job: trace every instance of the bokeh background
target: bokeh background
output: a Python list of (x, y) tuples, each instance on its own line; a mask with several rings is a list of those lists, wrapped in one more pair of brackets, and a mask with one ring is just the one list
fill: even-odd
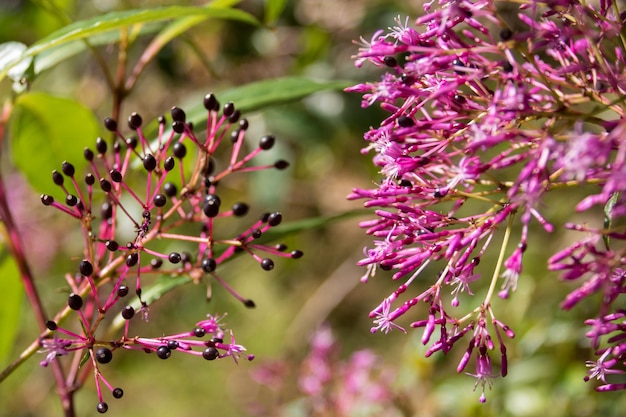
[[(224, 274), (236, 289), (256, 302), (257, 308), (249, 311), (216, 285), (212, 302), (206, 303), (204, 285), (187, 285), (171, 293), (152, 308), (150, 322), (134, 330), (155, 336), (190, 327), (207, 313), (229, 313), (224, 320), (256, 359), (236, 365), (229, 360), (206, 362), (184, 355), (173, 355), (168, 361), (124, 351), (105, 367), (107, 379), (126, 391), (123, 400), (110, 400), (109, 416), (244, 416), (253, 414), (311, 416), (296, 383), (303, 359), (308, 353), (311, 334), (323, 323), (329, 324), (341, 349), (336, 357), (339, 362), (359, 349), (371, 349), (395, 376), (390, 386), (399, 415), (412, 416), (622, 416), (626, 407), (626, 399), (621, 393), (594, 393), (592, 383), (584, 384), (585, 364), (591, 353), (585, 340), (583, 321), (595, 311), (592, 301), (569, 312), (560, 311), (559, 304), (571, 288), (545, 269), (548, 254), (567, 245), (571, 236), (558, 231), (548, 236), (540, 227), (533, 231), (518, 289), (510, 300), (494, 302), (498, 317), (516, 331), (515, 339), (509, 342), (509, 377), (497, 379), (485, 405), (479, 404), (473, 378), (454, 371), (467, 343), (460, 343), (447, 357), (439, 353), (425, 360), (420, 332), (371, 334), (368, 312), (398, 286), (382, 271), (365, 285), (358, 280), (365, 271), (355, 265), (371, 241), (357, 225), (369, 215), (361, 213), (330, 221), (323, 226), (287, 237), (285, 243), (306, 253), (300, 261), (278, 261), (275, 270), (265, 273), (250, 260), (230, 263)], [(359, 48), (352, 42), (395, 24), (396, 16), (417, 16), (423, 11), (419, 1), (363, 0), (290, 0), (281, 18), (271, 27), (253, 27), (240, 23), (207, 21), (171, 42), (149, 66), (131, 95), (124, 102), (122, 114), (137, 111), (150, 120), (177, 104), (183, 108), (209, 91), (222, 91), (234, 86), (287, 75), (301, 75), (321, 80), (377, 80), (381, 71), (370, 66), (356, 69), (351, 58)], [(377, 109), (361, 109), (359, 96), (333, 91), (316, 94), (298, 103), (245, 115), (257, 134), (274, 133), (280, 141), (275, 152), (292, 161), (291, 169), (281, 173), (261, 173), (248, 177), (239, 190), (257, 210), (281, 210), (286, 222), (356, 211), (362, 203), (345, 200), (353, 187), (371, 188), (378, 177), (369, 156), (361, 154), (362, 134), (385, 116)], [(12, 187), (12, 199), (46, 305), (52, 311), (65, 302), (63, 273), (72, 268), (81, 248), (63, 218), (45, 209), (5, 155), (1, 167)], [(202, 5), (200, 1), (44, 0), (37, 1), (1, 0), (0, 5), (0, 42), (18, 41), (30, 44), (64, 25), (55, 10), (62, 10), (73, 21), (112, 11), (168, 5)], [(30, 88), (80, 100), (102, 119), (110, 114), (112, 102), (102, 74), (91, 55), (85, 52), (42, 74)], [(34, 357), (0, 385), (0, 416), (61, 416), (50, 371), (40, 367)], [(0, 358), (5, 365), (37, 336), (36, 325), (25, 301), (19, 338), (10, 358)], [(545, 215), (557, 225), (571, 219), (572, 195), (561, 195), (546, 204)], [(95, 415), (96, 393), (91, 379), (77, 396), (78, 416)], [(275, 370), (285, 382), (279, 392), (256, 382), (252, 376), (261, 368)], [(237, 6), (263, 19), (264, 2), (247, 0)], [(134, 62), (151, 39), (147, 35), (130, 47), (129, 62)], [(434, 265), (414, 285), (423, 290), (438, 271)], [(482, 273), (488, 278), (495, 261), (495, 254), (481, 261)], [(99, 48), (114, 66), (117, 54), (115, 44)], [(472, 285), (478, 299), (484, 295), (488, 281)], [(0, 85), (0, 96), (10, 97), (10, 84)], [(403, 325), (422, 317), (426, 310), (417, 310)]]

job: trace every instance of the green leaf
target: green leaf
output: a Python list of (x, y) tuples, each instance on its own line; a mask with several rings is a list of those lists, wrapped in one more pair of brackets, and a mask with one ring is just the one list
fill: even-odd
[(266, 0), (265, 13), (265, 24), (273, 24), (280, 16), (284, 10), (288, 0)]
[[(248, 113), (274, 106), (296, 102), (314, 93), (329, 90), (342, 90), (356, 83), (352, 81), (316, 81), (303, 77), (286, 77), (256, 82), (233, 88), (216, 94), (218, 99), (222, 104), (231, 101), (235, 104), (236, 109), (240, 111), (244, 117)], [(205, 125), (207, 120), (207, 110), (203, 107), (202, 97), (196, 97), (190, 107), (182, 106), (187, 116), (187, 120), (198, 126)], [(147, 125), (143, 132), (149, 137), (154, 137), (159, 126), (156, 121)], [(169, 130), (163, 134), (167, 137)]]
[(24, 59), (35, 56), (43, 52), (67, 43), (92, 37), (110, 31), (133, 25), (174, 19), (192, 16), (206, 16), (212, 18), (235, 20), (255, 25), (259, 24), (258, 20), (246, 12), (228, 7), (218, 7), (210, 5), (206, 7), (190, 7), (176, 6), (115, 12), (109, 13), (73, 23), (53, 33), (34, 44), (20, 55), (19, 59), (13, 59), (0, 65), (0, 80), (4, 79), (11, 68)]
[[(76, 55), (83, 52), (88, 49), (88, 45), (83, 40), (71, 41), (73, 42), (64, 43), (58, 46), (45, 51), (35, 57), (34, 68), (34, 75), (37, 75), (46, 70), (53, 67), (59, 63)], [(94, 46), (99, 46), (114, 43), (120, 40), (122, 34), (121, 30), (99, 34), (89, 37), (89, 45)], [(138, 36), (148, 35), (157, 32), (162, 29), (162, 24), (147, 24), (142, 26), (138, 33)], [(1, 61), (0, 68), (3, 68)]]
[(12, 116), (10, 128), (11, 134), (11, 153), (14, 163), (21, 171), (35, 190), (44, 193), (50, 193), (55, 185), (51, 181), (50, 172), (55, 169), (60, 169), (62, 163), (65, 159), (74, 165), (79, 174), (88, 163), (84, 160), (83, 152), (84, 147), (91, 145), (100, 132), (99, 126), (92, 112), (81, 104), (75, 101), (38, 92), (25, 94), (18, 97)]
[[(620, 197), (621, 193), (617, 192), (612, 194), (612, 195), (604, 207), (604, 229), (606, 230), (610, 229), (612, 225), (613, 215), (613, 210), (618, 201)], [(604, 243), (607, 250), (610, 250), (609, 246), (610, 242), (608, 235), (604, 234), (603, 237)]]
[(28, 47), (24, 44), (12, 41), (0, 44), (0, 68), (8, 68), (7, 74), (14, 82), (19, 83), (26, 74), (30, 67), (32, 59), (23, 59), (22, 57), (27, 48)]
[[(348, 81), (316, 81), (302, 77), (286, 77), (255, 82), (228, 90), (217, 94), (217, 97), (222, 104), (232, 101), (237, 109), (244, 115), (248, 113), (269, 107), (298, 101), (314, 93), (327, 90), (341, 90), (355, 83)], [(206, 122), (207, 112), (203, 106), (202, 101), (198, 99), (199, 103), (186, 112), (189, 119), (196, 124)]]
[(0, 366), (6, 365), (10, 354), (18, 333), (19, 319), (23, 298), (23, 287), (20, 280), (17, 266), (14, 260), (5, 250), (0, 253), (0, 277), (2, 277), (2, 290), (0, 293)]

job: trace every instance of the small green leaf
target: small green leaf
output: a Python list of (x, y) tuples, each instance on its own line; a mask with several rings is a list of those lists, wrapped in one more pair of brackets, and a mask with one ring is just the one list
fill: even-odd
[[(618, 201), (620, 197), (621, 193), (617, 192), (612, 194), (612, 195), (605, 205), (604, 208), (604, 229), (606, 230), (610, 229), (612, 225), (613, 215), (613, 210)], [(605, 234), (603, 237), (604, 243), (607, 250), (610, 250), (609, 246), (610, 242), (610, 238)]]
[(0, 366), (6, 365), (13, 346), (18, 333), (19, 319), (23, 298), (23, 287), (20, 280), (18, 270), (15, 261), (5, 250), (0, 253), (0, 277), (2, 277), (2, 290), (0, 293)]
[(33, 57), (45, 51), (73, 41), (84, 39), (110, 31), (133, 25), (174, 19), (192, 16), (207, 16), (211, 18), (235, 20), (255, 25), (259, 24), (258, 20), (246, 12), (228, 7), (216, 7), (211, 5), (206, 7), (191, 7), (175, 6), (156, 8), (122, 11), (109, 13), (73, 23), (53, 33), (32, 45), (18, 58), (11, 60), (0, 66), (0, 80), (4, 79), (10, 69), (25, 58)]
[(60, 169), (63, 160), (71, 162), (79, 174), (87, 164), (82, 155), (84, 147), (91, 145), (100, 132), (99, 126), (92, 112), (81, 104), (75, 101), (38, 92), (21, 95), (16, 101), (10, 127), (11, 131), (11, 153), (14, 163), (25, 176), (33, 188), (42, 193), (50, 193), (54, 186), (50, 178), (51, 170)]
[(266, 0), (265, 13), (265, 23), (270, 25), (274, 23), (280, 16), (284, 10), (288, 0)]

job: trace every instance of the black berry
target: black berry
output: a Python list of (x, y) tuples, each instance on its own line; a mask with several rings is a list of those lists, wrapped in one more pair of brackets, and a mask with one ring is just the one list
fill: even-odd
[(87, 260), (82, 260), (79, 265), (79, 269), (80, 273), (84, 276), (90, 276), (93, 272), (93, 267), (91, 263)]
[(134, 112), (129, 116), (128, 120), (128, 124), (131, 129), (135, 130), (140, 127), (141, 127), (142, 123), (142, 118), (138, 113)]
[(196, 327), (193, 332), (195, 337), (202, 338), (206, 333), (204, 329), (200, 327)]
[(177, 188), (173, 183), (167, 182), (163, 185), (163, 189), (166, 195), (170, 197), (172, 197), (176, 195), (177, 193)]
[(290, 255), (292, 259), (298, 259), (302, 257), (303, 256), (303, 252), (299, 250), (293, 250)]
[(167, 198), (162, 194), (158, 194), (154, 197), (153, 201), (155, 206), (158, 207), (162, 207), (166, 204), (167, 200)]
[(285, 160), (279, 160), (275, 162), (274, 166), (276, 169), (283, 170), (289, 167), (289, 162)]
[(259, 146), (260, 148), (264, 150), (268, 150), (272, 148), (275, 142), (275, 137), (270, 135), (266, 135), (268, 136), (264, 136), (260, 139)]
[(220, 198), (216, 195), (210, 194), (205, 197), (205, 202), (203, 207), (203, 211), (206, 216), (212, 218), (218, 215), (221, 202)]
[(62, 169), (63, 173), (69, 177), (73, 177), (75, 173), (75, 170), (74, 166), (70, 163), (66, 161), (64, 161), (62, 165)]
[(164, 163), (164, 169), (167, 171), (171, 171), (175, 166), (175, 162), (174, 158), (170, 156), (171, 157), (166, 158), (166, 159)]
[(120, 171), (114, 169), (109, 172), (109, 173), (113, 182), (118, 183), (119, 183), (123, 180), (122, 175), (120, 172)]
[(205, 95), (203, 102), (205, 109), (212, 111), (218, 110), (220, 106), (219, 102), (216, 98), (214, 94), (210, 93)]
[(244, 301), (244, 305), (248, 308), (255, 308), (256, 306), (256, 305), (253, 300), (249, 299), (248, 299)]
[(415, 124), (412, 118), (405, 116), (401, 116), (397, 119), (399, 127), (411, 127)]
[(60, 186), (61, 185), (64, 183), (64, 179), (63, 175), (56, 170), (53, 170), (52, 173), (52, 177), (53, 181), (55, 184)]
[(101, 178), (100, 181), (100, 185), (101, 189), (105, 192), (110, 192), (112, 188), (112, 186), (110, 182), (104, 178)]
[(93, 174), (89, 173), (87, 173), (84, 179), (86, 184), (89, 186), (93, 185), (95, 182), (95, 178)]
[(124, 394), (124, 391), (120, 388), (114, 388), (112, 392), (113, 397), (117, 399), (122, 398)]
[(180, 254), (176, 252), (173, 252), (169, 254), (168, 259), (170, 263), (176, 264), (180, 263), (181, 259), (181, 255)]
[(264, 258), (261, 262), (261, 266), (264, 270), (268, 271), (273, 269), (274, 267), (274, 262), (269, 258)]
[(135, 252), (128, 255), (127, 254), (126, 261), (125, 261), (127, 266), (131, 267), (137, 264), (139, 258), (138, 253)]
[(503, 28), (500, 32), (499, 36), (502, 41), (507, 41), (511, 39), (513, 35), (513, 33), (510, 29), (506, 28)]
[(110, 362), (111, 361), (113, 356), (111, 350), (105, 347), (99, 347), (99, 348), (95, 350), (95, 356), (97, 361), (102, 364), (106, 364)]
[(279, 225), (282, 221), (282, 214), (279, 212), (273, 212), (275, 213), (271, 213), (267, 221), (270, 226), (275, 226)]
[(173, 121), (172, 126), (172, 128), (175, 133), (182, 134), (185, 130), (185, 123), (180, 121)]
[(247, 214), (249, 210), (249, 206), (246, 203), (240, 202), (239, 203), (235, 203), (232, 208), (233, 214), (236, 216), (243, 216)]
[(105, 247), (110, 251), (115, 251), (119, 248), (119, 244), (114, 240), (109, 240), (105, 242)]
[(214, 347), (208, 347), (203, 351), (202, 355), (204, 359), (209, 360), (213, 360), (217, 359), (219, 355), (219, 351)]
[(40, 198), (41, 198), (42, 203), (47, 206), (51, 205), (54, 201), (54, 198), (51, 196), (46, 194), (42, 194)]
[(216, 263), (214, 259), (212, 258), (204, 258), (201, 264), (201, 267), (203, 271), (208, 273), (214, 271), (216, 268)]
[(117, 293), (117, 295), (122, 298), (128, 295), (129, 290), (128, 286), (124, 285), (122, 285), (118, 288)]
[(46, 326), (49, 330), (53, 331), (57, 329), (57, 325), (55, 321), (49, 320), (46, 322)]
[(171, 108), (171, 112), (172, 120), (175, 121), (185, 122), (186, 120), (186, 115), (184, 111), (180, 108), (175, 106)]
[(126, 306), (122, 311), (122, 313), (121, 314), (124, 319), (129, 320), (134, 316), (135, 312), (134, 308), (131, 306)]
[(113, 119), (109, 118), (105, 118), (104, 123), (106, 129), (112, 132), (115, 132), (117, 129), (117, 122)]
[(94, 157), (94, 154), (92, 150), (88, 148), (85, 148), (83, 154), (84, 158), (88, 161), (92, 161)]
[(163, 262), (160, 258), (153, 258), (150, 263), (152, 269), (157, 269), (161, 267)]
[(143, 162), (143, 164), (144, 168), (148, 171), (152, 171), (156, 168), (157, 164), (157, 162), (154, 156), (150, 154), (148, 154), (144, 157)]
[(177, 341), (173, 340), (169, 340), (167, 344), (167, 347), (171, 350), (175, 350), (179, 347), (179, 343)]
[(186, 148), (184, 144), (180, 142), (176, 142), (173, 146), (173, 153), (177, 158), (181, 159), (186, 156), (187, 151)]
[(73, 207), (77, 205), (79, 201), (77, 197), (73, 195), (69, 194), (66, 197), (66, 204), (71, 207)]
[(164, 360), (169, 358), (171, 355), (171, 350), (166, 346), (164, 345), (157, 348), (156, 353), (159, 358)]
[(110, 201), (105, 201), (101, 206), (101, 215), (103, 219), (109, 219), (112, 217), (113, 213), (113, 206)]
[(392, 56), (385, 56), (383, 60), (386, 66), (391, 67), (391, 68), (396, 67), (398, 63), (397, 62), (396, 58)]
[(68, 298), (68, 305), (71, 309), (75, 310), (79, 310), (82, 306), (83, 304), (83, 300), (81, 296), (77, 294), (73, 293), (71, 293)]
[(103, 138), (99, 137), (96, 140), (96, 149), (98, 153), (102, 155), (106, 153), (108, 147), (106, 142)]
[(99, 413), (103, 414), (107, 412), (108, 410), (108, 404), (105, 402), (99, 402), (96, 408)]
[(137, 145), (137, 139), (134, 137), (128, 137), (125, 142), (127, 147), (127, 148), (134, 149)]
[(227, 102), (223, 107), (223, 115), (226, 117), (230, 117), (235, 111), (235, 106), (233, 102)]

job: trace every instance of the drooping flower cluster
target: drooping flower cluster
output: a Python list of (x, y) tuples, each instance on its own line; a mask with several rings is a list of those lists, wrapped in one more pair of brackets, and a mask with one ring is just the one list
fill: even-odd
[[(596, 5), (575, 1), (520, 1), (518, 11), (511, 13), (489, 0), (467, 1), (434, 0), (425, 4), (425, 13), (412, 24), (399, 18), (389, 32), (377, 31), (369, 41), (362, 40), (355, 64), (360, 67), (367, 61), (385, 70), (380, 81), (357, 85), (347, 90), (363, 94), (362, 107), (377, 104), (390, 115), (364, 135), (368, 144), (362, 153), (374, 152), (373, 161), (383, 175), (375, 189), (354, 189), (349, 199), (366, 199), (365, 206), (375, 208), (376, 219), (360, 223), (376, 239), (360, 264), (367, 268), (363, 282), (374, 276), (377, 269), (394, 270), (393, 279), (403, 281), (370, 315), (377, 325), (371, 331), (401, 328), (395, 321), (421, 302), (428, 306), (428, 319), (414, 321), (411, 326), (424, 328), (423, 344), (436, 337), (427, 354), (447, 352), (466, 334), (470, 334), (469, 347), (457, 369), (461, 373), (475, 354), (477, 386), (485, 387), (493, 376), (507, 375), (506, 350), (502, 333), (513, 338), (513, 332), (497, 319), (490, 302), (495, 294), (506, 299), (516, 289), (529, 239), (529, 225), (535, 221), (550, 233), (555, 226), (541, 214), (545, 194), (592, 183), (596, 191), (575, 205), (577, 212), (604, 205), (609, 209), (603, 227), (565, 225), (587, 236), (550, 260), (549, 269), (565, 271), (564, 279), (587, 279), (562, 305), (568, 309), (585, 297), (600, 291), (603, 295), (599, 315), (588, 322), (592, 329), (588, 334), (601, 363), (593, 365), (589, 373), (607, 383), (598, 389), (624, 389), (624, 384), (609, 384), (604, 375), (619, 372), (626, 359), (624, 312), (616, 301), (624, 291), (624, 250), (615, 245), (626, 236), (615, 220), (625, 214), (626, 122), (624, 115), (626, 96), (626, 40), (623, 35), (624, 14), (617, 2), (602, 0)], [(485, 297), (468, 315), (454, 314), (465, 294), (472, 297), (472, 283), (482, 278), (477, 266), (490, 246), (499, 253)], [(422, 270), (435, 264), (440, 272), (425, 291), (409, 294)], [(494, 332), (501, 355), (499, 374), (492, 371), (490, 353), (495, 349)], [(518, 242), (510, 242), (515, 229), (520, 229)], [(494, 238), (498, 230), (504, 230), (502, 237)], [(599, 343), (606, 336), (607, 347)]]
[(312, 416), (336, 416), (340, 417), (361, 416), (386, 416), (393, 417), (402, 415), (401, 408), (396, 404), (398, 397), (392, 387), (396, 374), (388, 367), (384, 366), (382, 358), (370, 350), (366, 349), (353, 352), (348, 359), (340, 359), (340, 348), (329, 325), (323, 325), (315, 331), (311, 338), (308, 353), (301, 363), (292, 372), (297, 377), (298, 399), (285, 398), (285, 382), (288, 378), (289, 368), (285, 362), (273, 362), (262, 365), (252, 376), (258, 383), (282, 393), (277, 405), (267, 405), (267, 398), (255, 404), (252, 411), (254, 415), (285, 415), (297, 404), (301, 414)]
[[(40, 197), (44, 205), (54, 207), (74, 218), (80, 225), (85, 250), (75, 272), (65, 275), (70, 289), (66, 308), (46, 324), (51, 333), (41, 339), (40, 344), (47, 357), (40, 362), (45, 367), (57, 357), (72, 354), (84, 359), (74, 360), (72, 366), (85, 362), (92, 366), (99, 400), (97, 410), (103, 414), (109, 408), (103, 397), (103, 384), (117, 399), (123, 395), (122, 389), (113, 387), (102, 375), (101, 366), (111, 361), (115, 352), (121, 349), (154, 352), (159, 359), (167, 359), (177, 351), (210, 360), (231, 356), (236, 361), (247, 350), (236, 342), (232, 332), (223, 328), (219, 317), (211, 315), (181, 333), (152, 338), (133, 336), (129, 333), (130, 322), (138, 316), (148, 321), (150, 303), (159, 297), (143, 291), (146, 278), (161, 277), (162, 288), (188, 282), (205, 283), (208, 289), (206, 298), (211, 299), (211, 283), (217, 282), (249, 309), (255, 306), (253, 301), (242, 296), (218, 274), (221, 265), (240, 253), (248, 253), (265, 271), (273, 270), (275, 257), (300, 258), (303, 253), (298, 250), (288, 251), (285, 245), (268, 246), (259, 240), (265, 232), (281, 223), (281, 212), (264, 213), (239, 233), (231, 231), (237, 223), (222, 226), (228, 219), (244, 217), (250, 211), (247, 203), (235, 200), (227, 209), (222, 201), (233, 197), (217, 192), (223, 180), (233, 174), (270, 168), (285, 169), (289, 164), (282, 159), (271, 165), (254, 165), (250, 163), (256, 155), (272, 148), (276, 138), (267, 135), (246, 150), (247, 122), (231, 102), (221, 107), (214, 95), (208, 94), (204, 99), (207, 116), (206, 134), (200, 137), (182, 109), (173, 106), (171, 129), (166, 129), (166, 117), (160, 116), (157, 138), (151, 142), (142, 129), (142, 118), (136, 113), (131, 114), (127, 123), (135, 135), (124, 137), (113, 119), (105, 119), (105, 126), (112, 134), (112, 141), (97, 138), (95, 152), (87, 147), (83, 152), (90, 170), (81, 178), (71, 162), (63, 162), (61, 171), (52, 172), (53, 182), (63, 191), (63, 203), (46, 194)], [(72, 370), (68, 384), (75, 386), (82, 384), (88, 373)], [(118, 322), (124, 333), (119, 339), (109, 339)], [(219, 155), (225, 154), (227, 160), (220, 169)], [(77, 323), (72, 323), (67, 315), (76, 312)], [(126, 300), (133, 289), (138, 300)], [(218, 151), (229, 146), (231, 151)]]

